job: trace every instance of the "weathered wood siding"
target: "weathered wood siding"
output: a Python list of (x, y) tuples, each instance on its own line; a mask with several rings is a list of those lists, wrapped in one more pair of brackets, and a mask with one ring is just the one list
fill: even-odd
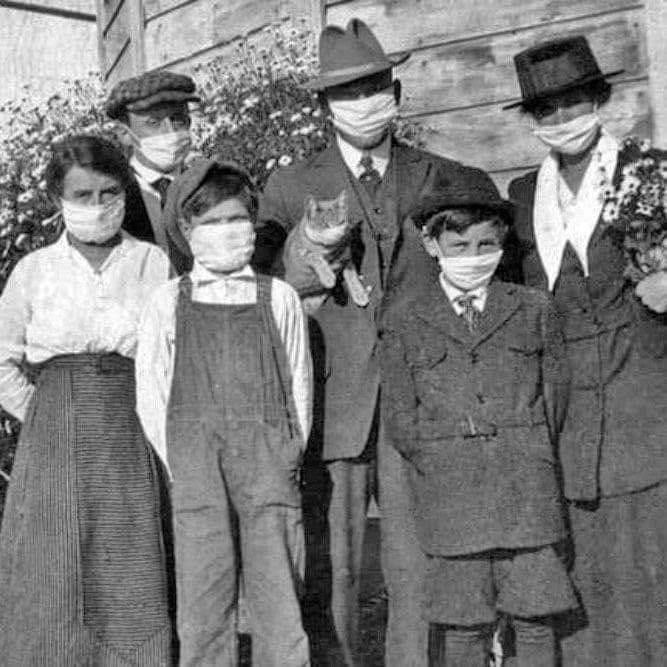
[(647, 50), (647, 3), (623, 0), (326, 0), (326, 23), (342, 25), (355, 16), (366, 21), (389, 51), (412, 50), (412, 58), (397, 70), (404, 88), (403, 111), (437, 130), (429, 139), (431, 150), (489, 169), (502, 188), (517, 174), (537, 164), (546, 150), (531, 134), (529, 119), (516, 110), (503, 111), (502, 106), (520, 95), (511, 57), (518, 51), (545, 39), (582, 33), (587, 36), (603, 70), (625, 69), (624, 74), (617, 78), (612, 98), (601, 112), (614, 132), (620, 135), (636, 131), (645, 134), (650, 130), (649, 73), (651, 67)]
[[(95, 23), (84, 18), (94, 15), (95, 0), (33, 0), (32, 5), (44, 12), (4, 7), (0, 7), (0, 62), (2, 66), (2, 88), (0, 92), (0, 102), (23, 97), (25, 84), (30, 85), (30, 98), (34, 99), (47, 96), (62, 89), (62, 80), (66, 78), (73, 79), (85, 76), (88, 72), (97, 69), (97, 47)], [(72, 16), (45, 13), (50, 9), (68, 10)]]

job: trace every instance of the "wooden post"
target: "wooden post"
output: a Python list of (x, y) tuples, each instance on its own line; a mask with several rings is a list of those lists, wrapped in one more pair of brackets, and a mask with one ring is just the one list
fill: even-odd
[(326, 24), (326, 0), (310, 0), (311, 8), (311, 21), (313, 33), (317, 36)]
[(146, 68), (146, 64), (145, 41), (144, 37), (145, 31), (145, 23), (144, 4), (143, 0), (130, 0), (128, 9), (130, 46), (132, 62), (132, 68), (135, 75), (143, 73)]
[(98, 42), (98, 51), (99, 69), (102, 75), (103, 79), (106, 79), (107, 69), (106, 46), (104, 36), (104, 30), (107, 19), (104, 0), (96, 0), (96, 19)]
[(667, 40), (665, 36), (667, 29), (667, 0), (646, 0), (645, 6), (646, 16), (646, 38), (649, 61), (648, 73), (650, 78), (648, 84), (652, 126), (652, 141), (658, 147), (663, 148), (667, 147)]

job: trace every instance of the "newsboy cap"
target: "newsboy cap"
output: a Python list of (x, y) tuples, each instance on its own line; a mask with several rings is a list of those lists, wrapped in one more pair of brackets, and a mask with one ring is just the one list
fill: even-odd
[(183, 208), (187, 201), (199, 188), (205, 180), (210, 171), (216, 168), (222, 169), (245, 180), (249, 189), (255, 192), (256, 188), (255, 181), (247, 170), (235, 162), (212, 159), (200, 156), (195, 158), (188, 164), (188, 168), (173, 180), (167, 192), (167, 198), (163, 211), (163, 219), (166, 231), (179, 249), (188, 256), (191, 256), (191, 251), (182, 229), (184, 221)]
[(107, 100), (105, 107), (108, 116), (113, 119), (118, 119), (127, 111), (141, 113), (159, 104), (173, 102), (199, 101), (199, 97), (195, 93), (196, 86), (192, 78), (186, 75), (161, 70), (149, 72), (118, 82), (111, 91)]
[(510, 201), (503, 199), (491, 178), (484, 172), (480, 170), (472, 170), (463, 177), (452, 180), (447, 170), (437, 170), (432, 178), (425, 185), (414, 207), (410, 212), (410, 216), (414, 224), (419, 228), (423, 227), (431, 217), (446, 209), (465, 208), (481, 208), (499, 214), (509, 225), (513, 221), (514, 207)]

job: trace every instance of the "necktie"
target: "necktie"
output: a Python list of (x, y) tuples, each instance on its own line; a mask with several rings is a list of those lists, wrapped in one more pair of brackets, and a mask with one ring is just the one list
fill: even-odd
[(370, 154), (364, 154), (360, 161), (360, 166), (362, 167), (362, 171), (359, 177), (360, 182), (368, 192), (370, 196), (374, 198), (382, 181), (382, 177), (375, 167), (372, 158)]
[(160, 197), (161, 207), (164, 208), (167, 196), (167, 191), (171, 183), (170, 179), (165, 177), (161, 177), (151, 183), (151, 186), (159, 193)]
[(481, 314), (479, 310), (474, 305), (474, 301), (477, 297), (471, 294), (465, 294), (456, 298), (456, 303), (462, 307), (461, 316), (465, 321), (469, 331), (474, 332), (477, 330)]

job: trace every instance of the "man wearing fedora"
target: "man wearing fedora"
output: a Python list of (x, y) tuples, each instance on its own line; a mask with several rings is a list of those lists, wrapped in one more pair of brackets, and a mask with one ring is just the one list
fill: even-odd
[(199, 102), (193, 79), (186, 75), (165, 71), (153, 71), (120, 81), (111, 90), (106, 103), (107, 115), (118, 122), (122, 140), (131, 146), (130, 166), (136, 179), (127, 192), (127, 212), (123, 228), (137, 238), (159, 245), (168, 255), (176, 272), (180, 274), (191, 269), (191, 254), (174, 221), (167, 230), (163, 211), (167, 198), (167, 191), (172, 180), (182, 171), (191, 146), (189, 102)]
[[(360, 307), (350, 298), (340, 280), (311, 320), (311, 343), (316, 366), (315, 416), (309, 454), (326, 463), (330, 487), (326, 498), (324, 489), (316, 487), (315, 494), (327, 507), (331, 577), (330, 613), (344, 664), (355, 665), (359, 622), (358, 597), (367, 507), (378, 486), (382, 534), (382, 568), (390, 599), (386, 642), (386, 664), (390, 667), (426, 666), (427, 625), (421, 616), (423, 557), (416, 539), (411, 497), (407, 487), (405, 461), (387, 442), (392, 434), (385, 431), (379, 408), (380, 371), (376, 351), (382, 312), (389, 310), (403, 283), (429, 263), (422, 247), (423, 262), (408, 266), (406, 248), (422, 244), (414, 227), (405, 217), (437, 169), (446, 174), (448, 182), (463, 184), (472, 177), (489, 179), (484, 173), (396, 142), (390, 133), (400, 102), (401, 82), (392, 76), (392, 68), (408, 59), (408, 53), (389, 58), (369, 28), (356, 18), (345, 27), (326, 26), (319, 41), (320, 74), (307, 85), (318, 93), (336, 131), (333, 145), (309, 160), (274, 173), (267, 184), (260, 208), (259, 243), (267, 254), (280, 247), (302, 216), (306, 196), (329, 201), (346, 190), (351, 222), (355, 224), (350, 253), (369, 295), (369, 305)], [(286, 280), (309, 270), (283, 256)], [(314, 496), (306, 469), (306, 498)]]
[[(663, 314), (667, 300), (667, 272), (654, 273), (634, 286), (622, 276), (626, 262), (622, 241), (617, 240), (602, 220), (601, 169), (618, 185), (626, 165), (639, 157), (623, 149), (602, 123), (596, 111), (611, 97), (610, 79), (621, 71), (603, 74), (584, 36), (545, 42), (519, 53), (514, 57), (523, 99), (510, 106), (519, 106), (534, 119), (534, 134), (551, 149), (539, 169), (511, 182), (509, 196), (517, 204), (515, 257), (517, 270), (528, 285), (550, 291), (563, 327), (572, 374), (570, 405), (560, 438), (560, 456), (573, 542), (573, 578), (581, 596), (581, 613), (565, 618), (562, 645), (564, 666), (612, 665), (617, 666), (667, 665), (667, 571), (665, 560), (667, 537), (667, 457), (665, 451), (667, 400), (667, 322)], [(665, 160), (665, 152), (651, 151), (647, 157)]]

